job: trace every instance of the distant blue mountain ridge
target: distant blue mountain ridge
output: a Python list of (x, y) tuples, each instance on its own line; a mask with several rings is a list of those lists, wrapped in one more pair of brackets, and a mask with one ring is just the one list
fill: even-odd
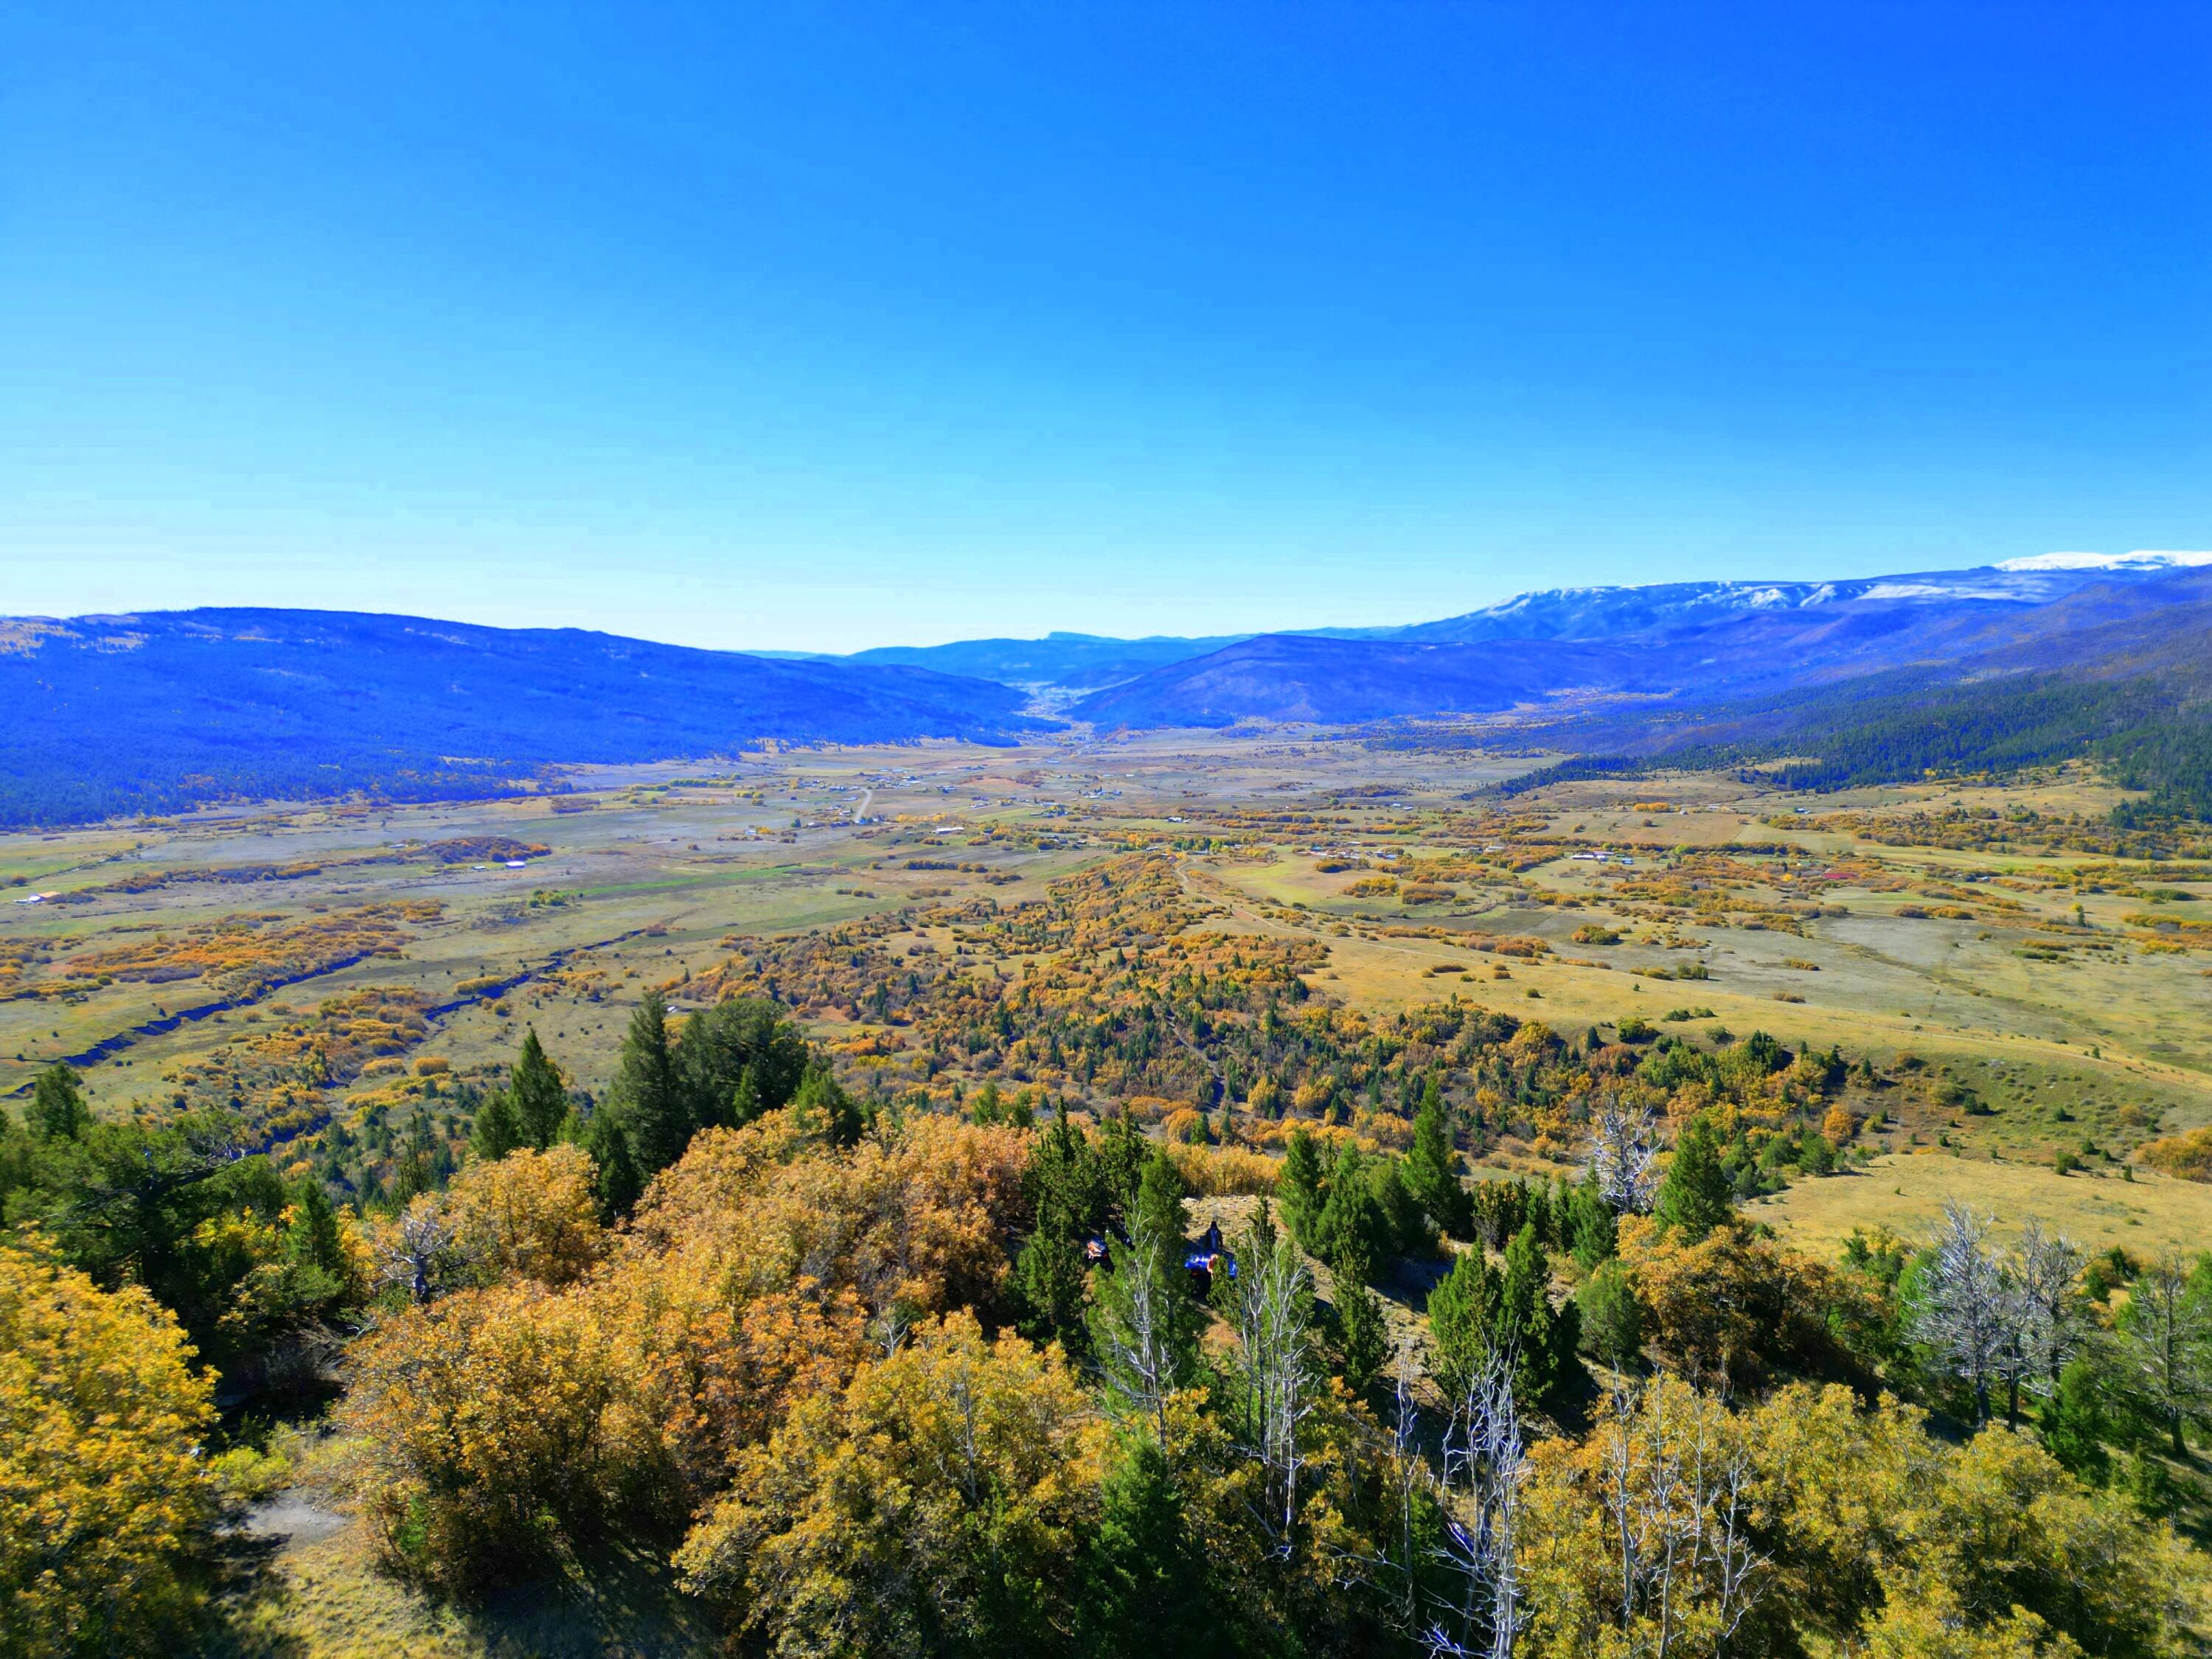
[(1629, 696), (1647, 724), (1726, 708), (1734, 730), (1758, 727), (1760, 709), (1865, 678), (1909, 671), (1937, 685), (2014, 674), (2156, 679), (2160, 708), (2193, 720), (2203, 701), (2191, 690), (2212, 633), (2212, 556), (2147, 554), (2108, 560), (2068, 555), (1974, 569), (1823, 582), (1712, 582), (1546, 590), (1450, 618), (1395, 628), (1127, 641), (1074, 633), (872, 650), (840, 658), (699, 650), (580, 630), (504, 629), (398, 616), (254, 608), (0, 622), (0, 823), (22, 825), (172, 811), (237, 797), (448, 798), (556, 786), (562, 765), (728, 756), (763, 742), (877, 744), (939, 738), (1006, 744), (1077, 721), (1100, 727), (1223, 726), (1243, 721), (1358, 723), (1599, 706)]

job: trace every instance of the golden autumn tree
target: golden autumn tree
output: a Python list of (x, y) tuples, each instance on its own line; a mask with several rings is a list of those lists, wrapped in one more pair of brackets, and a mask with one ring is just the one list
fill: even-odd
[(695, 1531), (677, 1558), (690, 1588), (728, 1607), (738, 1626), (786, 1659), (1028, 1652), (1063, 1647), (1074, 1619), (1073, 1562), (1097, 1503), (1103, 1425), (1056, 1350), (1040, 1351), (1011, 1333), (988, 1341), (971, 1315), (957, 1313), (921, 1327), (897, 1353), (862, 1368), (842, 1395), (804, 1400), (767, 1444), (740, 1459), (732, 1489)]
[(588, 1292), (611, 1334), (616, 1380), (605, 1424), (605, 1462), (617, 1500), (626, 1511), (653, 1530), (678, 1534), (729, 1480), (743, 1453), (767, 1439), (799, 1400), (840, 1395), (866, 1352), (865, 1315), (848, 1292), (825, 1299), (786, 1290), (739, 1302), (726, 1294), (726, 1276), (704, 1252), (625, 1258)]
[(356, 1344), (349, 1390), (338, 1414), (340, 1425), (362, 1439), (367, 1510), (393, 1565), (413, 1575), (458, 1586), (496, 1577), (539, 1559), (551, 1545), (595, 1520), (605, 1484), (599, 1461), (605, 1411), (615, 1382), (606, 1328), (586, 1298), (520, 1282), (453, 1294), (385, 1319)]
[(1588, 1437), (1540, 1443), (1531, 1455), (1521, 1537), (1530, 1624), (1519, 1649), (1538, 1659), (1623, 1659), (1664, 1651), (1687, 1659), (1828, 1650), (1916, 1659), (2048, 1659), (2088, 1651), (2169, 1659), (2203, 1651), (2203, 1585), (2171, 1533), (2147, 1527), (2120, 1502), (2085, 1489), (2032, 1442), (1996, 1426), (1956, 1447), (1929, 1436), (1920, 1411), (1886, 1398), (1869, 1412), (1844, 1387), (1792, 1384), (1741, 1412), (1676, 1378), (1661, 1376), (1640, 1387), (1618, 1386)]
[(607, 1237), (599, 1220), (594, 1194), (596, 1170), (588, 1155), (579, 1146), (563, 1144), (539, 1152), (522, 1148), (495, 1161), (473, 1164), (455, 1177), (445, 1200), (456, 1250), (479, 1273), (492, 1279), (526, 1279), (556, 1288), (580, 1279), (601, 1258)]
[(224, 1498), (201, 1445), (215, 1420), (211, 1378), (190, 1368), (191, 1352), (174, 1318), (137, 1287), (104, 1292), (81, 1272), (46, 1263), (25, 1249), (0, 1244), (0, 1651), (14, 1657), (158, 1652), (203, 1604), (193, 1557), (206, 1546)]

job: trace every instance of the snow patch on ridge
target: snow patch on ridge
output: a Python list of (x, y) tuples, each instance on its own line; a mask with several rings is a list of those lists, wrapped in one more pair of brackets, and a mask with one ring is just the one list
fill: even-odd
[(2212, 565), (2212, 550), (2136, 550), (2117, 555), (2090, 551), (2058, 551), (2000, 562), (1996, 568), (2008, 572), (2056, 570), (2187, 568)]

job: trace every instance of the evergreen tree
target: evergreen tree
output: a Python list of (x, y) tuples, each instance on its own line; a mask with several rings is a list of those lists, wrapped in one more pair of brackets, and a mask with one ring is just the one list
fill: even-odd
[(1453, 1268), (1431, 1291), (1425, 1305), (1438, 1358), (1438, 1378), (1449, 1401), (1459, 1398), (1500, 1338), (1501, 1286), (1497, 1274), (1479, 1249), (1461, 1253)]
[(1655, 1203), (1655, 1214), (1666, 1228), (1681, 1232), (1689, 1242), (1698, 1242), (1729, 1219), (1733, 1212), (1732, 1184), (1723, 1165), (1708, 1118), (1702, 1113), (1690, 1121), (1679, 1138)]
[(569, 1109), (566, 1089), (558, 1070), (546, 1055), (533, 1028), (527, 1029), (507, 1088), (517, 1130), (523, 1144), (542, 1152), (558, 1138)]
[(1087, 1590), (1079, 1607), (1084, 1626), (1082, 1651), (1108, 1659), (1141, 1652), (1164, 1659), (1194, 1658), (1213, 1650), (1201, 1556), (1188, 1535), (1183, 1500), (1163, 1450), (1151, 1436), (1122, 1436), (1100, 1491), (1099, 1514), (1085, 1562)]
[(1413, 1146), (1405, 1161), (1405, 1182), (1437, 1228), (1456, 1239), (1470, 1237), (1473, 1216), (1468, 1195), (1458, 1177), (1457, 1164), (1437, 1079), (1432, 1074), (1427, 1080), (1415, 1118)]
[(1084, 1251), (1087, 1241), (1103, 1234), (1109, 1206), (1104, 1175), (1088, 1140), (1061, 1113), (1037, 1140), (1024, 1181), (1035, 1227), (1016, 1258), (1015, 1291), (1024, 1311), (1021, 1329), (1034, 1340), (1060, 1340), (1073, 1355), (1087, 1353), (1088, 1263)]
[(1374, 1383), (1389, 1356), (1389, 1340), (1380, 1301), (1367, 1284), (1373, 1269), (1356, 1248), (1346, 1252), (1334, 1276), (1336, 1320), (1345, 1382), (1356, 1392), (1363, 1392)]
[(1327, 1197), (1307, 1246), (1341, 1274), (1349, 1272), (1364, 1280), (1389, 1254), (1395, 1243), (1388, 1217), (1376, 1198), (1364, 1160), (1353, 1142), (1345, 1142), (1328, 1182)]
[(972, 1121), (979, 1125), (994, 1125), (1004, 1121), (999, 1090), (994, 1080), (987, 1079), (976, 1092), (970, 1104), (969, 1115)]
[(1528, 1188), (1523, 1207), (1523, 1226), (1534, 1226), (1539, 1243), (1556, 1236), (1557, 1228), (1548, 1186), (1540, 1179)]
[(646, 1184), (631, 1152), (631, 1137), (619, 1108), (610, 1103), (574, 1121), (574, 1139), (592, 1158), (596, 1168), (594, 1194), (601, 1222), (608, 1224), (631, 1213)]
[(2105, 1380), (2099, 1376), (2094, 1360), (2079, 1355), (2066, 1365), (2039, 1417), (2043, 1445), (2060, 1463), (2088, 1483), (2102, 1486), (2111, 1477), (2111, 1458), (2105, 1442), (2113, 1434), (2104, 1406)]
[(1310, 1249), (1327, 1197), (1320, 1149), (1302, 1125), (1291, 1136), (1279, 1180), (1279, 1201), (1284, 1223), (1295, 1240)]
[(648, 991), (630, 1020), (611, 1093), (628, 1132), (630, 1154), (639, 1176), (645, 1181), (682, 1158), (695, 1127), (684, 1091), (680, 1087), (669, 1043), (665, 1000), (658, 991)]
[(1593, 1171), (1572, 1189), (1568, 1195), (1565, 1244), (1579, 1265), (1589, 1270), (1613, 1257), (1617, 1249), (1617, 1215), (1610, 1204), (1606, 1201)]
[(1091, 1150), (1102, 1193), (1110, 1209), (1097, 1218), (1101, 1229), (1113, 1215), (1127, 1219), (1136, 1202), (1144, 1168), (1152, 1153), (1152, 1146), (1126, 1114), (1109, 1118), (1102, 1125)]
[(1186, 1238), (1183, 1205), (1188, 1189), (1180, 1168), (1164, 1148), (1156, 1150), (1143, 1169), (1132, 1226), (1146, 1224), (1171, 1248), (1179, 1251)]
[(1580, 1313), (1580, 1340), (1583, 1348), (1610, 1367), (1628, 1370), (1641, 1353), (1644, 1326), (1644, 1311), (1626, 1270), (1616, 1259), (1601, 1261), (1577, 1292), (1576, 1304)]
[(725, 1000), (688, 1019), (674, 1047), (677, 1072), (696, 1127), (738, 1127), (761, 1113), (781, 1109), (792, 1102), (808, 1069), (811, 1054), (803, 1035), (775, 1002), (757, 997)]
[(58, 1062), (40, 1072), (34, 1080), (33, 1097), (25, 1115), (27, 1124), (33, 1134), (48, 1140), (81, 1140), (91, 1126), (91, 1116), (80, 1092), (77, 1074), (65, 1063)]
[(817, 1124), (834, 1144), (848, 1148), (857, 1144), (866, 1125), (859, 1105), (838, 1081), (828, 1061), (818, 1056), (810, 1062), (791, 1103), (809, 1122)]
[(740, 1073), (737, 1082), (732, 1089), (727, 1109), (727, 1121), (730, 1127), (739, 1127), (757, 1119), (763, 1110), (763, 1095), (760, 1083), (760, 1070), (757, 1066), (749, 1064)]
[(326, 1274), (334, 1285), (343, 1282), (349, 1268), (342, 1225), (336, 1206), (322, 1180), (310, 1173), (295, 1180), (289, 1189), (291, 1219), (287, 1234), (287, 1253), (296, 1261)]
[(427, 1110), (418, 1107), (414, 1114), (395, 1159), (391, 1196), (396, 1206), (402, 1208), (416, 1195), (436, 1190), (452, 1170), (451, 1151), (434, 1133)]
[(485, 1163), (495, 1162), (526, 1143), (510, 1092), (502, 1089), (488, 1096), (477, 1112), (471, 1138), (476, 1158)]
[(1406, 1179), (1404, 1161), (1395, 1157), (1363, 1161), (1367, 1186), (1382, 1219), (1382, 1231), (1376, 1246), (1379, 1261), (1432, 1251), (1439, 1233), (1422, 1203), (1415, 1197)]
[(1552, 1396), (1562, 1375), (1557, 1319), (1549, 1297), (1550, 1264), (1534, 1220), (1524, 1224), (1506, 1251), (1499, 1299), (1499, 1330), (1513, 1349), (1516, 1386), (1522, 1399), (1541, 1404)]
[(1089, 1293), (1089, 1271), (1083, 1242), (1058, 1231), (1039, 1229), (1023, 1243), (1013, 1267), (1014, 1290), (1024, 1315), (1019, 1322), (1023, 1334), (1041, 1343), (1058, 1340), (1073, 1356), (1081, 1357), (1088, 1352), (1087, 1311)]

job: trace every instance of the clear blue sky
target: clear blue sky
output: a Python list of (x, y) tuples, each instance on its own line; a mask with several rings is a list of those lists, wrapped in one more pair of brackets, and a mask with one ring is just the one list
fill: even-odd
[(0, 613), (256, 603), (401, 610), (512, 624), (578, 623), (697, 644), (831, 649), (1052, 629), (1189, 632), (1420, 620), (1542, 586), (1724, 576), (1874, 574), (2069, 550), (2212, 545), (2212, 6), (1848, 5), (933, 4), (110, 5), (21, 0), (0, 10)]

